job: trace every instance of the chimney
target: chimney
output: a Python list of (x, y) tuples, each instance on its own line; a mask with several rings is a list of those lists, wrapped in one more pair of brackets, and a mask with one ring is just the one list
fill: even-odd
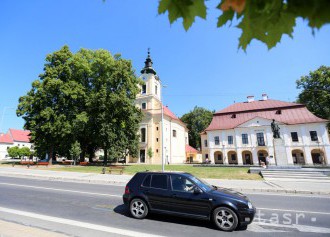
[(255, 101), (254, 100), (254, 96), (247, 96), (247, 99), (248, 103)]
[(263, 95), (262, 93), (262, 100), (266, 101), (268, 99), (268, 95), (264, 93)]

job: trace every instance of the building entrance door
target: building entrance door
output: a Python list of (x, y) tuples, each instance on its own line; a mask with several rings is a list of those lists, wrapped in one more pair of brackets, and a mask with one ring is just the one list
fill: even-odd
[(143, 149), (141, 150), (140, 151), (140, 163), (145, 163), (145, 150)]

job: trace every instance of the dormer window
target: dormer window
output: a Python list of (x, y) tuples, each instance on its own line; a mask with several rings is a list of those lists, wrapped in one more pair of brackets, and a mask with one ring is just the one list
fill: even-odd
[(142, 85), (142, 89), (141, 94), (146, 94), (146, 85)]
[(276, 111), (276, 114), (282, 114), (282, 111), (280, 109)]
[(232, 114), (231, 118), (236, 118), (236, 114)]

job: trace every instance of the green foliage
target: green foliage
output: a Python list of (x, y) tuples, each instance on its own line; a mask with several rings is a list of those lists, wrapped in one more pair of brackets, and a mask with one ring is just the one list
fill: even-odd
[(189, 139), (189, 144), (194, 147), (197, 148), (201, 148), (200, 133), (206, 129), (212, 120), (213, 114), (212, 112), (204, 108), (199, 107), (195, 106), (193, 110), (188, 113), (184, 114), (181, 118), (182, 121), (187, 124), (187, 128), (189, 129), (189, 135), (188, 133)]
[(81, 158), (84, 159), (86, 153), (92, 156), (97, 148), (102, 148), (105, 152), (105, 161), (110, 150), (112, 157), (129, 153), (133, 155), (137, 154), (138, 137), (137, 132), (140, 121), (142, 117), (141, 111), (134, 106), (134, 102), (138, 89), (139, 80), (135, 75), (130, 61), (123, 59), (118, 55), (114, 58), (107, 50), (92, 50), (82, 49), (73, 54), (66, 45), (57, 52), (47, 55), (44, 70), (39, 79), (32, 83), (32, 89), (24, 96), (20, 98), (17, 112), (17, 116), (22, 116), (25, 121), (25, 128), (31, 131), (32, 140), (39, 154), (48, 153), (51, 159), (56, 154), (69, 157), (71, 148), (78, 146), (76, 142), (80, 142)]
[[(254, 39), (260, 40), (267, 45), (269, 49), (275, 46), (279, 42), (284, 34), (292, 37), (292, 33), (294, 28), (296, 19), (300, 17), (309, 21), (309, 27), (319, 29), (324, 25), (330, 23), (330, 1), (326, 0), (236, 0), (222, 0), (217, 8), (222, 12), (218, 19), (217, 27), (222, 27), (228, 22), (234, 21), (238, 23), (237, 27), (241, 29), (242, 33), (239, 40), (239, 47), (245, 50), (251, 41)], [(161, 0), (158, 9), (159, 14), (167, 12), (171, 24), (179, 18), (183, 19), (184, 28), (188, 30), (193, 23), (196, 16), (206, 19), (206, 9), (204, 0), (192, 1), (194, 0)]]
[(298, 97), (298, 102), (306, 105), (309, 110), (319, 117), (330, 120), (330, 67), (322, 66), (316, 70), (311, 72), (306, 76), (302, 76), (301, 79), (296, 81), (297, 88), (302, 90)]
[(24, 147), (20, 148), (17, 146), (13, 147), (11, 147), (7, 149), (8, 155), (13, 158), (19, 158), (23, 156), (30, 156), (32, 154), (29, 148), (28, 147)]
[(187, 30), (188, 30), (191, 26), (195, 20), (195, 17), (200, 17), (204, 19), (206, 19), (206, 7), (204, 1), (205, 0), (162, 0), (159, 2), (158, 13), (162, 14), (168, 11), (168, 17), (171, 24), (179, 18), (183, 18), (183, 25), (186, 31)]
[(71, 145), (71, 149), (69, 151), (71, 157), (74, 161), (75, 165), (76, 163), (76, 161), (79, 156), (81, 152), (80, 143), (77, 141), (76, 141)]
[(25, 156), (27, 157), (31, 155), (32, 154), (29, 148), (27, 147), (23, 147), (19, 149), (19, 155), (20, 157)]
[(147, 154), (150, 159), (152, 158), (154, 153), (153, 152), (151, 147), (149, 147), (147, 151)]
[(8, 155), (13, 158), (15, 158), (20, 157), (20, 153), (19, 149), (20, 151), (19, 147), (15, 146), (16, 147), (11, 147), (7, 149)]

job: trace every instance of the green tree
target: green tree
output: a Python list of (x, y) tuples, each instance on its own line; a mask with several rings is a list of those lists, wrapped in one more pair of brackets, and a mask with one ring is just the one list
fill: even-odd
[[(297, 18), (301, 18), (307, 20), (314, 33), (314, 28), (319, 29), (326, 24), (330, 23), (330, 1), (326, 0), (221, 0), (217, 8), (221, 13), (218, 19), (217, 27), (221, 27), (225, 25), (229, 22), (234, 22), (238, 24), (237, 27), (241, 29), (242, 33), (239, 39), (239, 47), (245, 50), (250, 42), (254, 39), (260, 40), (267, 45), (269, 49), (275, 46), (281, 40), (282, 35), (286, 34), (291, 37)], [(206, 19), (207, 13), (206, 0), (160, 0), (158, 10), (159, 15), (168, 12), (168, 17), (171, 24), (178, 19), (182, 17), (184, 29), (188, 30), (194, 22), (196, 17)]]
[(316, 70), (311, 72), (306, 76), (302, 76), (301, 79), (296, 81), (297, 88), (302, 90), (298, 96), (298, 103), (305, 104), (307, 108), (317, 116), (326, 119), (330, 120), (330, 67), (322, 66)]
[(74, 161), (74, 165), (76, 165), (76, 162), (79, 157), (79, 156), (81, 152), (80, 143), (77, 141), (76, 141), (71, 145), (71, 149), (69, 150), (70, 156)]
[(151, 147), (149, 147), (147, 151), (147, 154), (150, 160), (153, 156), (153, 152)]
[(188, 132), (189, 138), (189, 144), (194, 147), (197, 148), (201, 148), (200, 139), (200, 133), (205, 130), (212, 120), (213, 114), (212, 112), (204, 108), (195, 106), (193, 110), (188, 113), (184, 114), (181, 118), (182, 121), (187, 124), (187, 128), (189, 129), (189, 134)]
[(20, 157), (20, 153), (19, 149), (20, 151), (19, 147), (15, 146), (16, 147), (11, 147), (7, 149), (8, 155), (13, 158), (17, 158)]
[(138, 137), (137, 132), (142, 115), (140, 110), (133, 105), (137, 93), (139, 80), (135, 75), (130, 61), (122, 59), (118, 56), (114, 57), (106, 50), (92, 50), (82, 49), (74, 54), (65, 45), (62, 49), (47, 56), (43, 74), (39, 75), (40, 79), (33, 82), (31, 90), (24, 96), (20, 98), (17, 112), (17, 116), (22, 116), (25, 121), (25, 128), (31, 131), (32, 140), (39, 154), (49, 154), (50, 160), (56, 155), (65, 156), (70, 156), (70, 150), (75, 142), (79, 141), (82, 161), (88, 153), (90, 160), (94, 155), (96, 148), (102, 148), (105, 152), (104, 160), (106, 165), (108, 152), (111, 148), (111, 155), (115, 156), (129, 153), (133, 155), (137, 154)]
[(27, 147), (23, 147), (19, 149), (19, 156), (21, 157), (25, 157), (23, 156), (28, 157), (31, 155), (31, 150)]

